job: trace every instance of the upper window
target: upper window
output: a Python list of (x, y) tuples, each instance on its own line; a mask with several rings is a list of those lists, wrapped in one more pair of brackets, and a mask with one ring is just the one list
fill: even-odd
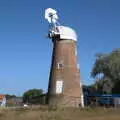
[(57, 69), (62, 69), (63, 67), (63, 63), (57, 63)]

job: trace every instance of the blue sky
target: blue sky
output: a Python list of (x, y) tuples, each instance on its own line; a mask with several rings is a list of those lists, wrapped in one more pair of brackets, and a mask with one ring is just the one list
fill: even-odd
[(95, 61), (95, 53), (103, 53), (110, 52), (116, 48), (120, 48), (120, 0), (58, 0), (60, 1), (54, 0), (0, 0), (0, 93), (6, 93), (20, 95), (26, 90), (34, 88), (41, 88), (47, 90), (49, 75), (50, 66), (52, 49), (52, 42), (47, 37), (48, 26), (48, 22), (44, 18), (44, 10), (49, 7), (54, 8), (58, 11), (58, 13), (60, 20), (59, 20), (62, 25), (66, 25), (76, 30), (78, 37), (78, 41), (77, 45), (78, 49), (78, 62), (80, 65), (81, 79), (84, 84), (91, 84), (93, 81), (90, 75), (91, 70), (93, 65)]

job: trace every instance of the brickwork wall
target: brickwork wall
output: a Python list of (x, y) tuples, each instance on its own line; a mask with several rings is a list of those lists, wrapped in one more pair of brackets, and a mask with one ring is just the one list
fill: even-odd
[[(62, 104), (60, 105), (66, 104), (65, 107), (68, 103), (68, 106), (75, 106), (80, 104), (80, 99), (82, 92), (80, 86), (80, 72), (78, 68), (77, 67), (77, 63), (76, 48), (76, 42), (72, 40), (61, 40), (58, 38), (54, 40), (53, 39), (53, 44), (54, 44), (52, 60), (50, 76), (49, 80), (48, 95), (48, 100), (49, 104)], [(63, 90), (61, 94), (56, 94), (56, 81), (58, 80), (62, 80), (63, 82)], [(58, 69), (58, 63), (61, 63), (61, 65)], [(74, 98), (79, 98), (75, 100)], [(69, 101), (69, 102), (65, 102), (65, 101)], [(62, 97), (57, 97), (60, 96)], [(72, 102), (74, 103), (71, 103)]]

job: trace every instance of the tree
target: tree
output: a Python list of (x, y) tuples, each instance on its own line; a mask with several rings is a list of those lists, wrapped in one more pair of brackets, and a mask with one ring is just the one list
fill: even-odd
[(29, 90), (25, 92), (24, 91), (23, 98), (23, 102), (26, 103), (36, 103), (36, 104), (40, 102), (40, 100), (39, 100), (41, 95), (43, 94), (43, 90), (41, 89), (31, 89)]
[(17, 96), (15, 95), (6, 94), (6, 98), (7, 100), (13, 98), (15, 98)]
[(96, 61), (93, 67), (92, 72), (91, 74), (94, 79), (96, 79), (96, 83), (95, 83), (97, 86), (99, 91), (101, 91), (103, 93), (112, 93), (112, 92), (116, 93), (118, 91), (120, 91), (120, 90), (117, 89), (120, 89), (118, 86), (117, 88), (117, 84), (120, 83), (120, 49), (117, 49), (108, 54), (97, 54), (96, 57)]

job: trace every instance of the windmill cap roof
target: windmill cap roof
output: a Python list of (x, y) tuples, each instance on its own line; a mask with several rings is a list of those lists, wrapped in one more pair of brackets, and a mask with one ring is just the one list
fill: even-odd
[(65, 39), (68, 40), (66, 39), (71, 40), (77, 41), (77, 35), (75, 31), (71, 28), (66, 26), (57, 26), (58, 32), (54, 32), (55, 35), (59, 34), (60, 35), (60, 39)]

